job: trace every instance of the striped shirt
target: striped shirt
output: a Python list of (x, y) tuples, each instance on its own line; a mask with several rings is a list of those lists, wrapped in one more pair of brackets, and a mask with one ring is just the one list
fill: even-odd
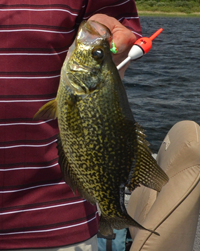
[(98, 230), (98, 217), (96, 208), (77, 195), (73, 194), (70, 188), (63, 182), (59, 166), (56, 145), (58, 130), (57, 121), (51, 120), (39, 122), (32, 119), (37, 110), (48, 101), (55, 98), (59, 82), (60, 70), (69, 47), (73, 41), (79, 25), (82, 20), (87, 19), (95, 13), (101, 13), (113, 16), (134, 32), (137, 36), (141, 36), (141, 31), (134, 0), (103, 0), (99, 1), (85, 0), (53, 0), (49, 1), (39, 0), (30, 1), (24, 0), (3, 0), (0, 4), (0, 250), (30, 248), (54, 247), (68, 245), (86, 240), (96, 234)]

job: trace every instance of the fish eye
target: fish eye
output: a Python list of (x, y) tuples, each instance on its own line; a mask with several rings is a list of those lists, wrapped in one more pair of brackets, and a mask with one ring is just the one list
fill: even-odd
[(99, 49), (95, 49), (92, 51), (92, 55), (95, 60), (98, 60), (103, 58), (104, 57), (104, 53), (103, 50), (98, 48)]

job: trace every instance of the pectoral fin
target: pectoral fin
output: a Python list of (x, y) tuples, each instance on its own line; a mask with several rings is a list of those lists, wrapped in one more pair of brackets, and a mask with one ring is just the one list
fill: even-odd
[(52, 119), (56, 119), (57, 117), (57, 102), (55, 98), (54, 100), (52, 100), (47, 103), (41, 107), (35, 115), (34, 114), (33, 120), (41, 120)]

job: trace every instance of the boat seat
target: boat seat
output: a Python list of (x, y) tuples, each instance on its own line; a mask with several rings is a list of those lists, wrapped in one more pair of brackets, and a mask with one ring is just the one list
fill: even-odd
[(198, 124), (193, 121), (182, 121), (175, 124), (168, 133), (162, 143), (157, 156), (157, 161), (160, 167), (166, 172), (169, 177), (169, 181), (162, 189), (159, 193), (143, 186), (136, 188), (132, 193), (128, 205), (128, 213), (138, 222), (145, 227), (158, 232), (160, 236), (150, 233), (150, 232), (131, 227), (130, 230), (133, 241), (130, 251), (192, 251), (193, 247), (200, 209), (200, 128)]

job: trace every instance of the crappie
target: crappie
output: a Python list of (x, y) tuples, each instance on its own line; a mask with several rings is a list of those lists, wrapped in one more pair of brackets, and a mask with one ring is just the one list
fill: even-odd
[(80, 195), (93, 204), (98, 203), (101, 213), (100, 224), (99, 228), (101, 233), (105, 235), (112, 233), (112, 228), (121, 229), (130, 226), (134, 226), (145, 229), (129, 216), (124, 205), (124, 197), (125, 187), (132, 191), (141, 184), (156, 190), (160, 191), (163, 185), (168, 181), (168, 177), (160, 168), (152, 157), (142, 129), (135, 121), (129, 105), (126, 93), (117, 70), (113, 62), (110, 51), (109, 42), (112, 36), (108, 28), (97, 22), (93, 21), (82, 22), (75, 41), (71, 47), (62, 68), (59, 87), (56, 99), (45, 104), (35, 115), (34, 119), (41, 119), (58, 118), (58, 122), (60, 133), (58, 140), (58, 147), (59, 163), (65, 180), (74, 192), (78, 191)]

